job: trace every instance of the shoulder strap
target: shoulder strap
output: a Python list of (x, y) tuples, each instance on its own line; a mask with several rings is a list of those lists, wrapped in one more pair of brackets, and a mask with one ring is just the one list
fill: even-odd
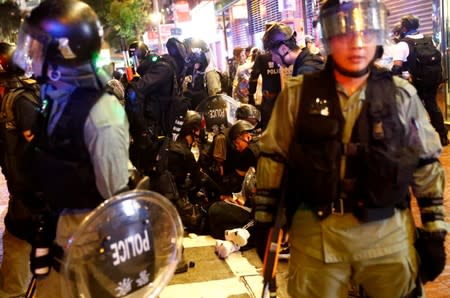
[(409, 37), (406, 37), (401, 40), (407, 43), (409, 49), (409, 53), (407, 59), (407, 67), (405, 70), (407, 69), (410, 73), (414, 73), (416, 69), (416, 56), (417, 56), (416, 52), (415, 47), (417, 44), (417, 40)]
[(66, 135), (68, 132), (72, 136), (76, 144), (82, 148), (84, 145), (84, 127), (85, 121), (89, 114), (89, 112), (102, 95), (106, 93), (105, 89), (100, 90), (92, 88), (77, 88), (71, 95), (63, 111), (54, 133), (56, 136), (60, 131), (61, 135)]
[[(358, 140), (361, 144), (368, 145), (371, 139), (377, 140), (384, 139), (384, 133), (383, 121), (385, 121), (386, 115), (388, 113), (394, 117), (397, 116), (397, 105), (395, 97), (396, 93), (396, 87), (393, 81), (392, 75), (389, 71), (385, 71), (373, 67), (372, 66), (365, 93), (366, 98), (355, 126), (356, 132), (358, 136)], [(353, 140), (355, 136), (355, 129), (352, 135)], [(401, 127), (397, 127), (397, 129), (401, 129)], [(371, 135), (367, 134), (371, 131)]]
[(22, 86), (17, 88), (11, 89), (7, 92), (3, 98), (1, 105), (0, 122), (6, 123), (6, 129), (14, 129), (16, 128), (14, 112), (14, 106), (17, 99), (22, 97), (26, 99), (30, 102), (37, 106), (39, 105), (39, 101), (38, 88), (35, 84), (28, 85), (24, 83)]

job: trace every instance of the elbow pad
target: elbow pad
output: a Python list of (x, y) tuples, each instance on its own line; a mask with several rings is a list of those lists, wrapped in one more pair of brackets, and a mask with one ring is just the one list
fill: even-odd
[(436, 198), (430, 198), (419, 198), (417, 199), (420, 210), (421, 216), (421, 220), (425, 230), (430, 231), (434, 231), (438, 230), (445, 229), (443, 199), (442, 197)]
[(274, 190), (258, 189), (255, 196), (254, 201), (254, 218), (257, 223), (266, 224), (270, 224), (274, 223), (276, 210), (277, 200), (274, 198), (278, 197), (278, 191)]

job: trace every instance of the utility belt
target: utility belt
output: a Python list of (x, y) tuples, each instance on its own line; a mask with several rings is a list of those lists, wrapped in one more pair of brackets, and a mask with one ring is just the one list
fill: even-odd
[(365, 207), (362, 202), (347, 198), (341, 198), (332, 201), (326, 204), (321, 204), (307, 208), (311, 210), (322, 220), (330, 215), (334, 215), (343, 216), (344, 214), (351, 213), (361, 220), (365, 222), (369, 222), (378, 220), (382, 220), (390, 217), (394, 215), (396, 207)]
[(339, 199), (337, 199), (325, 204), (319, 204), (311, 208), (320, 219), (324, 219), (330, 215), (343, 215), (346, 213), (352, 213), (362, 221), (367, 222), (385, 219), (390, 217), (395, 214), (395, 209), (399, 208), (404, 206), (394, 206), (378, 207), (366, 206), (366, 200), (363, 198), (352, 198), (349, 194), (354, 191), (356, 183), (356, 179), (342, 179), (340, 182), (340, 191)]

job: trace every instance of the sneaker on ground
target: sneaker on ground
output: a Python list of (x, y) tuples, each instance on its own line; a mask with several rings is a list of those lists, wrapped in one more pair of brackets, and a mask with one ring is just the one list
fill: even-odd
[(217, 239), (215, 247), (215, 251), (218, 256), (223, 259), (227, 257), (232, 253), (236, 251), (239, 251), (240, 247), (240, 246), (230, 241), (226, 241), (218, 240)]
[(250, 234), (247, 229), (237, 228), (235, 229), (229, 230), (225, 230), (225, 239), (234, 243), (241, 247), (245, 246), (247, 243), (249, 236), (250, 238)]

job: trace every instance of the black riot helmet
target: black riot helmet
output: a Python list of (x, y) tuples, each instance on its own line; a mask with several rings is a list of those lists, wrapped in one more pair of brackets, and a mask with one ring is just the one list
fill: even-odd
[(184, 43), (180, 41), (176, 38), (172, 37), (167, 40), (166, 45), (169, 55), (178, 60), (178, 59), (181, 60), (185, 61), (188, 55), (186, 47)]
[(175, 61), (176, 73), (178, 81), (179, 86), (181, 86), (184, 79), (187, 67), (188, 57), (188, 53), (185, 44), (173, 37), (167, 40), (166, 45), (169, 55)]
[(187, 38), (182, 42), (185, 46), (187, 54), (186, 61), (190, 67), (196, 63), (200, 64), (199, 71), (204, 71), (210, 62), (210, 56), (208, 44), (204, 40), (200, 39), (192, 38)]
[(44, 75), (48, 64), (68, 66), (76, 66), (84, 64), (88, 62), (94, 63), (97, 58), (101, 48), (103, 30), (96, 14), (92, 8), (87, 4), (81, 1), (73, 0), (45, 0), (33, 9), (22, 25), (19, 34), (19, 38), (14, 56), (14, 62), (25, 71), (31, 71), (36, 77), (40, 77)]
[(4, 42), (0, 42), (0, 75), (3, 74), (7, 74), (11, 73), (13, 69), (12, 56), (16, 47), (12, 44), (11, 44)]
[(261, 120), (261, 114), (259, 110), (254, 106), (250, 104), (242, 104), (237, 108), (236, 113), (236, 119), (239, 120), (245, 120), (256, 126)]
[(291, 49), (297, 48), (296, 41), (296, 32), (289, 26), (280, 22), (276, 22), (271, 25), (265, 32), (263, 38), (263, 46), (265, 50), (273, 50), (278, 48), (281, 44), (285, 44), (287, 46)]
[(182, 127), (181, 128), (179, 133), (179, 137), (184, 137), (190, 135), (194, 135), (194, 131), (203, 129), (204, 127), (204, 121), (201, 114), (198, 112), (192, 110), (188, 110), (185, 115)]
[(228, 135), (230, 143), (231, 142), (246, 132), (251, 132), (255, 129), (255, 125), (251, 124), (251, 123), (245, 120), (239, 120), (233, 124), (229, 130)]
[(320, 31), (323, 43), (329, 52), (329, 42), (330, 38), (341, 35), (351, 33), (369, 34), (374, 36), (377, 45), (383, 45), (386, 37), (387, 30), (387, 18), (388, 12), (381, 0), (349, 0), (345, 1), (339, 0), (325, 0), (321, 6), (319, 16)]
[(138, 41), (134, 41), (129, 45), (128, 49), (129, 57), (132, 58), (135, 65), (138, 66), (142, 60), (146, 58), (149, 54), (150, 53), (149, 49), (145, 43)]

